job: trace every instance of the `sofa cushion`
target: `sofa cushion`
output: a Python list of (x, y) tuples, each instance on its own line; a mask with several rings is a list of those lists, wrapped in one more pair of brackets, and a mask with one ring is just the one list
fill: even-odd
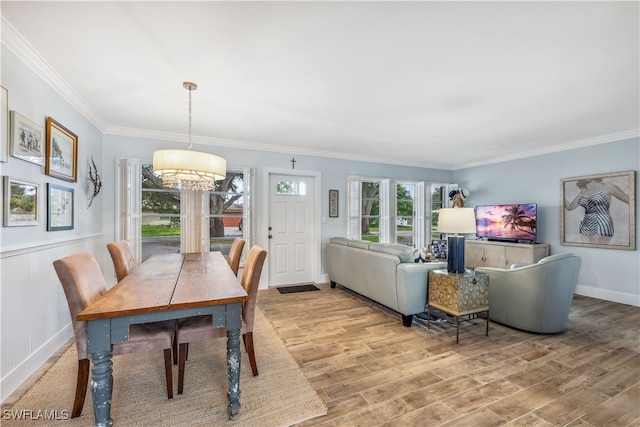
[(364, 240), (348, 240), (347, 245), (348, 246), (363, 249), (369, 249), (372, 243), (368, 241)]
[(402, 263), (416, 262), (413, 256), (413, 248), (405, 245), (397, 244), (375, 243), (370, 243), (369, 250), (377, 252), (385, 253), (397, 256), (400, 260), (401, 264)]
[(349, 239), (345, 237), (331, 237), (329, 240), (330, 243), (343, 245), (346, 246), (349, 240)]

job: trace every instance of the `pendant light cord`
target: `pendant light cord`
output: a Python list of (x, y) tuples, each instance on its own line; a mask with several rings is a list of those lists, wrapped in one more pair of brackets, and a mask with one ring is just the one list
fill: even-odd
[(189, 92), (189, 96), (188, 113), (188, 149), (191, 150), (192, 148), (192, 90), (194, 90), (190, 87), (188, 88)]

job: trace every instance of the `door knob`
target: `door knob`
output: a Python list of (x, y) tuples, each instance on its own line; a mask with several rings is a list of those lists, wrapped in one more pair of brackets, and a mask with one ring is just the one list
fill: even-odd
[(268, 238), (271, 239), (272, 237), (271, 233), (270, 235), (269, 233)]
[(268, 230), (271, 231), (272, 229), (271, 225), (270, 227), (269, 225)]

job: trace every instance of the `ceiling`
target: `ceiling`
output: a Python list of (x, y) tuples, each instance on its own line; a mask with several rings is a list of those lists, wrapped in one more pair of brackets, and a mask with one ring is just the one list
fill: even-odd
[(182, 81), (195, 81), (199, 87), (193, 94), (193, 143), (197, 143), (448, 169), (456, 169), (638, 136), (640, 109), (639, 2), (431, 2), (123, 2), (15, 2), (2, 0), (2, 43), (22, 58), (104, 133), (186, 141), (188, 92), (182, 87)]

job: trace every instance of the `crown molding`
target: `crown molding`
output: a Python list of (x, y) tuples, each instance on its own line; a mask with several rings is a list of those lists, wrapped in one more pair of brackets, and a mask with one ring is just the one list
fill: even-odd
[(452, 166), (452, 170), (457, 170), (499, 163), (526, 158), (570, 150), (580, 148), (623, 140), (627, 139), (640, 137), (640, 128), (630, 130), (574, 141), (552, 146), (523, 152), (512, 155), (497, 157), (487, 161), (469, 163)]
[(102, 132), (106, 127), (105, 121), (96, 114), (87, 102), (64, 80), (23, 36), (2, 16), (1, 29), (2, 43), (50, 86), (75, 109)]
[[(421, 161), (414, 164), (409, 164), (406, 162), (396, 162), (387, 158), (383, 159), (371, 156), (296, 147), (286, 146), (264, 143), (192, 135), (192, 143), (208, 146), (224, 147), (289, 154), (303, 156), (323, 157), (327, 158), (404, 166), (427, 168), (443, 169), (443, 165), (435, 164), (431, 165)], [(168, 141), (186, 141), (186, 134), (181, 134), (131, 128), (113, 126), (109, 126), (104, 133), (110, 135), (132, 137), (144, 139)]]

